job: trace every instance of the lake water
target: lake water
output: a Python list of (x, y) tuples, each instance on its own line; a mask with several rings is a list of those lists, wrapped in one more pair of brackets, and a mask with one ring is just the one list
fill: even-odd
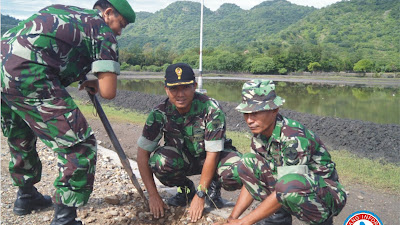
[[(286, 101), (282, 108), (323, 116), (345, 118), (368, 121), (384, 124), (400, 124), (400, 90), (396, 88), (370, 87), (339, 86), (297, 83), (287, 82), (276, 82), (276, 88), (277, 94), (285, 99)], [(203, 88), (207, 90), (207, 95), (221, 101), (237, 102), (241, 102), (241, 89), (244, 81), (222, 80), (203, 80)], [(163, 80), (155, 79), (131, 79), (129, 80), (118, 80), (118, 89), (143, 92), (152, 94), (165, 95)]]

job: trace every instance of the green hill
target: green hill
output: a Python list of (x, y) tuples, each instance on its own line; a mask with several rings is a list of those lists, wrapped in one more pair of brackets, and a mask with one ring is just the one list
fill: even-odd
[[(204, 7), (203, 66), (205, 70), (232, 71), (259, 73), (279, 73), (284, 74), (294, 71), (345, 71), (368, 72), (393, 72), (400, 71), (400, 0), (344, 0), (320, 9), (296, 5), (284, 0), (272, 0), (263, 2), (249, 10), (244, 10), (234, 4), (224, 3), (216, 12)], [(179, 61), (188, 63), (198, 69), (199, 63), (200, 3), (188, 1), (178, 1), (154, 13), (137, 12), (137, 23), (128, 25), (119, 39), (122, 68), (127, 69), (160, 71), (168, 64)], [(2, 32), (18, 23), (16, 19), (2, 15)]]
[(264, 46), (269, 46), (275, 43), (283, 44), (288, 48), (295, 45), (318, 46), (326, 50), (332, 51), (334, 57), (347, 59), (354, 63), (361, 59), (369, 59), (382, 66), (389, 64), (399, 64), (400, 58), (400, 0), (352, 0), (350, 1), (343, 1), (313, 12), (303, 19), (283, 30), (278, 35), (274, 35), (268, 40), (264, 40)]
[[(277, 0), (273, 1), (266, 1), (249, 10), (244, 10), (233, 4), (223, 4), (216, 12), (204, 7), (203, 43), (205, 47), (215, 47), (223, 45), (232, 47), (233, 46), (244, 48), (250, 42), (267, 37), (284, 29), (316, 10), (315, 8), (295, 5), (285, 0)], [(139, 12), (137, 15), (137, 22), (127, 27), (119, 40), (122, 48), (127, 47), (131, 47), (137, 45), (141, 47), (148, 43), (154, 47), (163, 43), (170, 49), (174, 49), (179, 51), (196, 47), (199, 45), (200, 22), (200, 13), (201, 7), (200, 3), (185, 1), (179, 1), (171, 4), (164, 9), (160, 10), (153, 14)]]
[(1, 35), (2, 35), (7, 31), (17, 25), (17, 24), (21, 21), (13, 17), (6, 15), (1, 14)]
[[(251, 71), (259, 73), (269, 73), (297, 71), (332, 71), (387, 72), (400, 71), (400, 0), (345, 0), (321, 9), (295, 5), (285, 0), (275, 0), (264, 2), (246, 11), (233, 4), (223, 4), (216, 12), (204, 8), (204, 33), (203, 40), (205, 69), (216, 70), (229, 67), (217, 65), (209, 60), (218, 60), (226, 64), (230, 61), (226, 57), (235, 58), (235, 67), (227, 70), (232, 71)], [(158, 58), (155, 48), (170, 57), (155, 64), (160, 65), (176, 60), (184, 60), (198, 66), (197, 58), (199, 42), (200, 3), (186, 1), (172, 3), (166, 8), (153, 13), (138, 13), (138, 22), (127, 27), (119, 41), (122, 49), (134, 49), (136, 58), (130, 64), (136, 65), (139, 56), (148, 60), (141, 60), (141, 66), (157, 61), (148, 57)], [(144, 55), (137, 55), (141, 48)]]

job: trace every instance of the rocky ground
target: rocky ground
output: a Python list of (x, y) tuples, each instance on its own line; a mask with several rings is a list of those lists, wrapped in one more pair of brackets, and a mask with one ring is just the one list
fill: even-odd
[[(196, 223), (190, 223), (186, 209), (182, 207), (171, 207), (167, 210), (164, 218), (158, 219), (154, 219), (145, 207), (141, 198), (134, 187), (124, 169), (113, 159), (99, 152), (97, 165), (94, 190), (87, 205), (78, 209), (78, 218), (86, 224), (101, 225), (113, 224), (118, 225), (138, 224), (142, 225), (161, 224), (177, 225), (186, 224), (211, 224), (224, 220), (224, 218), (208, 212)], [(53, 217), (53, 209), (51, 208), (23, 216), (15, 216), (12, 211), (17, 189), (11, 185), (11, 180), (8, 171), (8, 163), (9, 155), (5, 137), (1, 136), (1, 224), (8, 225), (31, 225), (50, 224)], [(56, 155), (41, 142), (39, 140), (37, 147), (43, 165), (42, 180), (36, 186), (41, 193), (49, 195), (53, 194), (54, 188), (52, 184), (57, 174)], [(161, 191), (162, 198), (167, 198), (172, 195), (165, 191)]]
[[(189, 224), (185, 208), (170, 208), (165, 218), (156, 220), (148, 213), (125, 172), (116, 161), (99, 152), (94, 191), (88, 204), (78, 210), (78, 217), (86, 224)], [(380, 159), (385, 162), (390, 162), (400, 165), (400, 126), (395, 124), (387, 125), (381, 125), (367, 122), (317, 116), (295, 112), (287, 110), (282, 110), (282, 114), (299, 121), (318, 134), (325, 143), (332, 149), (347, 149), (362, 157)], [(344, 220), (355, 211), (364, 210), (372, 211), (379, 216), (385, 225), (395, 225), (400, 224), (400, 196), (387, 193), (354, 183), (345, 183), (346, 188), (349, 193), (347, 205), (339, 216), (334, 219), (334, 225), (343, 224)], [(4, 137), (1, 137), (1, 224), (49, 224), (53, 213), (52, 209), (35, 212), (33, 214), (20, 217), (13, 215), (12, 209), (16, 194), (16, 189), (12, 187), (7, 168), (9, 156), (8, 149)], [(134, 92), (119, 91), (117, 97), (112, 101), (106, 101), (99, 98), (102, 103), (107, 103), (119, 107), (146, 113), (165, 98), (164, 96), (157, 96)], [(122, 122), (111, 121), (112, 126), (122, 146), (129, 158), (136, 159), (136, 141), (141, 133), (142, 126)], [(43, 163), (43, 173), (42, 180), (37, 186), (42, 193), (51, 195), (54, 190), (52, 184), (56, 176), (56, 156), (40, 142), (38, 142), (38, 150)], [(227, 115), (228, 129), (238, 131), (247, 132), (242, 116), (233, 109), (237, 103), (220, 102)], [(101, 146), (112, 149), (110, 142), (99, 119), (90, 119), (89, 123), (92, 127)], [(217, 221), (222, 221), (232, 208), (227, 208), (223, 211), (208, 213), (196, 224), (212, 224)], [(239, 192), (223, 192), (223, 198), (234, 203)], [(87, 94), (83, 92), (78, 92), (74, 89), (68, 89), (74, 97), (87, 100)], [(170, 192), (162, 191), (162, 195), (165, 199), (170, 196)], [(295, 220), (294, 225), (300, 225), (299, 221)]]

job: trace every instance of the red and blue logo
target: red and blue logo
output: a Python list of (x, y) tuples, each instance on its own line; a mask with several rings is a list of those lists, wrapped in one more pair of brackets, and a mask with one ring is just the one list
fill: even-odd
[(373, 213), (368, 211), (358, 211), (352, 214), (345, 220), (344, 225), (383, 225), (383, 224), (379, 217)]

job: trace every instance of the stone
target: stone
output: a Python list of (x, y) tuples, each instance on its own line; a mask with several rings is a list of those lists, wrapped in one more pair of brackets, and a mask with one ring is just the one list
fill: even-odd
[(114, 195), (115, 196), (108, 196), (104, 198), (106, 199), (104, 199), (106, 203), (113, 205), (118, 205), (120, 204), (120, 200), (119, 197)]

